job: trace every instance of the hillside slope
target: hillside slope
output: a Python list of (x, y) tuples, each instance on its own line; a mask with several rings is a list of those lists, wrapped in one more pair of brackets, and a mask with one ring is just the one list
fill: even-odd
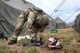
[[(80, 34), (76, 33), (72, 28), (68, 28), (66, 29), (60, 29), (59, 28), (58, 33), (54, 33), (46, 32), (44, 34), (45, 44), (41, 46), (32, 46), (29, 42), (28, 40), (24, 39), (17, 43), (18, 44), (12, 45), (8, 45), (4, 42), (0, 42), (1, 43), (3, 44), (0, 44), (0, 52), (8, 53), (12, 51), (14, 53), (14, 52), (21, 53), (80, 53)], [(51, 35), (54, 35), (52, 34), (56, 34), (56, 35), (59, 39), (62, 44), (63, 48), (64, 49), (56, 49), (50, 50), (46, 47), (46, 43), (48, 39)], [(3, 50), (4, 47), (5, 50)], [(24, 45), (25, 43), (25, 47)], [(14, 48), (15, 48), (15, 49), (14, 50)]]
[(80, 34), (80, 15), (79, 13), (76, 17), (75, 24), (74, 22), (74, 27), (75, 31), (79, 32)]
[(20, 10), (25, 11), (25, 9), (28, 9), (30, 7), (36, 7), (34, 5), (24, 0), (2, 0), (2, 1), (12, 7)]

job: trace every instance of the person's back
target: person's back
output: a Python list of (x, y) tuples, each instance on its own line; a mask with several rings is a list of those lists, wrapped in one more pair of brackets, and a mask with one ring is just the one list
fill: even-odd
[(48, 15), (42, 14), (38, 16), (36, 20), (36, 22), (43, 26), (47, 26), (49, 23), (49, 18), (46, 16)]
[[(23, 26), (25, 24), (25, 22), (27, 22), (27, 28), (28, 28), (29, 35), (31, 36), (32, 40), (34, 40), (34, 42), (36, 42), (36, 40), (33, 39), (37, 39), (36, 35), (37, 36), (38, 30), (40, 32), (40, 41), (42, 41), (43, 38), (43, 32), (45, 28), (48, 24), (49, 23), (49, 19), (46, 16), (44, 16), (44, 14), (43, 14), (43, 10), (40, 9), (30, 8), (28, 10), (20, 14), (20, 16), (18, 17), (18, 23), (13, 34), (12, 38), (10, 39), (10, 41), (8, 42), (9, 45), (17, 43), (17, 39), (23, 28)], [(37, 23), (36, 21), (38, 21)], [(39, 19), (38, 19), (39, 18)], [(38, 23), (39, 22), (39, 23)], [(38, 25), (39, 24), (39, 25)]]

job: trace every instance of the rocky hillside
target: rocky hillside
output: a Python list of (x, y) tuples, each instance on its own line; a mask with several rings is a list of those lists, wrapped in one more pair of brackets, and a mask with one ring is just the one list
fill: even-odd
[(34, 5), (24, 0), (2, 0), (3, 2), (14, 8), (24, 11), (24, 10), (29, 8), (30, 7), (36, 7)]
[(72, 27), (74, 25), (74, 21), (71, 22), (66, 24), (70, 27)]
[(75, 23), (73, 27), (74, 27), (74, 29), (78, 32), (80, 32), (80, 15), (79, 13), (76, 17)]
[(68, 28), (67, 27), (67, 26), (65, 22), (61, 19), (58, 17), (55, 19), (56, 27), (58, 29)]

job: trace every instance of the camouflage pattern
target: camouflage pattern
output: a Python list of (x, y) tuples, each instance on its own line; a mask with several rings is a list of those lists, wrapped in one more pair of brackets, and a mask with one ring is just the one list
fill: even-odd
[(43, 12), (42, 10), (37, 8), (38, 9), (34, 8), (30, 8), (26, 11), (21, 13), (17, 20), (18, 22), (17, 26), (16, 27), (13, 35), (12, 38), (17, 38), (21, 32), (23, 28), (23, 26), (25, 23), (26, 22), (27, 22), (27, 26), (28, 30), (30, 36), (35, 39), (37, 35), (37, 32), (40, 32), (40, 38), (43, 38), (43, 32), (45, 28), (49, 23), (49, 19), (47, 17)]

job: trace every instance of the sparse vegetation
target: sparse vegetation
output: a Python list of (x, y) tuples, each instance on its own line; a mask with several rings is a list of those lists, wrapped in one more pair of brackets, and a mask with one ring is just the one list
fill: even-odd
[(66, 47), (62, 50), (64, 50), (64, 53), (76, 53), (76, 49), (75, 48), (70, 46), (71, 47)]
[(0, 53), (17, 53), (17, 51), (15, 50), (11, 50), (11, 49), (4, 46), (0, 46)]
[[(58, 33), (45, 32), (44, 35), (44, 40), (46, 43), (48, 39), (51, 35), (55, 34), (53, 35), (57, 35), (57, 36), (61, 42), (63, 46), (63, 50), (62, 48), (63, 53), (77, 53), (77, 48), (75, 47), (76, 43), (79, 43), (80, 37), (80, 35), (74, 31), (74, 30), (70, 28), (71, 29), (58, 29)], [(21, 52), (18, 52), (19, 53), (40, 53), (41, 50), (40, 49), (39, 51), (40, 47), (30, 46), (29, 43), (30, 43), (27, 39), (23, 39), (25, 40), (22, 40), (16, 44), (21, 48)], [(18, 50), (11, 50), (11, 49), (4, 46), (5, 47), (1, 46), (0, 47), (0, 53), (17, 53), (17, 51)], [(48, 53), (50, 52), (46, 49), (45, 44), (46, 45), (45, 43), (44, 46), (44, 48), (41, 48), (44, 49), (45, 47), (45, 52), (46, 50), (47, 52)], [(53, 51), (55, 52), (54, 49)], [(43, 53), (45, 53), (44, 51)], [(23, 48), (23, 46), (24, 46), (24, 47)]]
[(39, 53), (35, 47), (31, 47), (33, 48), (29, 48), (27, 51), (27, 53)]

